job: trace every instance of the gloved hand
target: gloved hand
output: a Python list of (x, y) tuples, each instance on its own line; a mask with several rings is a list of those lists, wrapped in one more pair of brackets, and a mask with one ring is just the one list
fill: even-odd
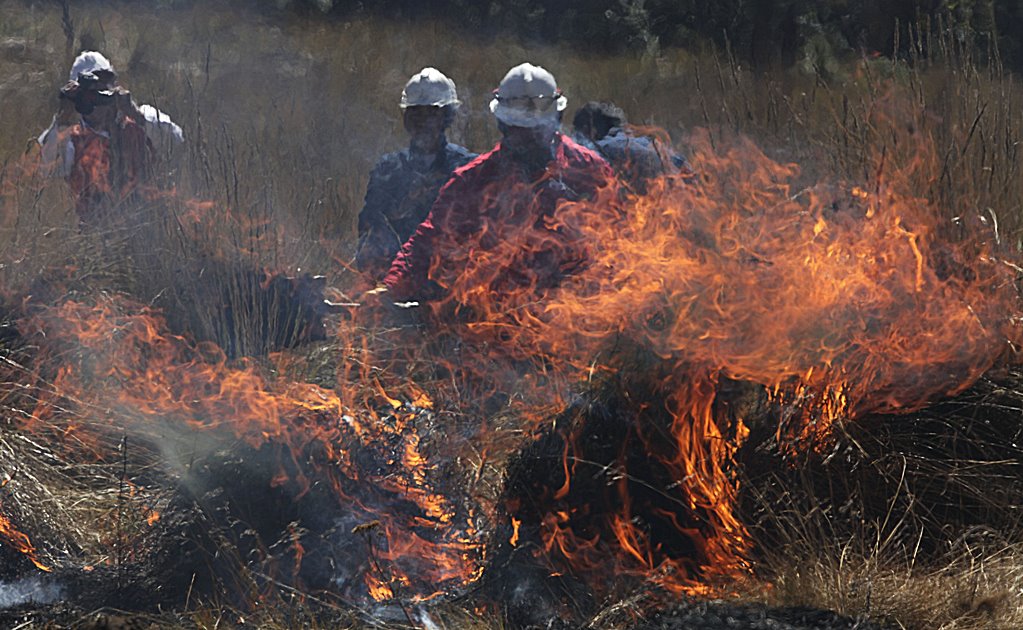
[(144, 121), (144, 117), (138, 109), (131, 97), (130, 91), (119, 86), (114, 89), (114, 98), (119, 118), (130, 118), (140, 124)]

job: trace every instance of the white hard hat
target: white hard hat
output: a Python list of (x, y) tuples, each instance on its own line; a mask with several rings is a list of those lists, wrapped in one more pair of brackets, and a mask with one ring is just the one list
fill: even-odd
[(552, 74), (543, 68), (529, 63), (523, 63), (509, 70), (501, 82), (490, 105), (490, 109), (500, 121), (510, 126), (523, 127), (534, 127), (558, 121), (557, 113), (563, 111), (567, 106), (567, 100), (560, 91)]
[(401, 95), (400, 107), (403, 109), (415, 106), (430, 106), (441, 107), (461, 104), (457, 97), (456, 87), (453, 81), (435, 68), (427, 67), (409, 79)]
[(117, 75), (108, 59), (100, 53), (95, 51), (85, 51), (80, 53), (73, 63), (70, 73), (69, 80), (76, 82), (81, 74), (93, 74), (104, 71)]

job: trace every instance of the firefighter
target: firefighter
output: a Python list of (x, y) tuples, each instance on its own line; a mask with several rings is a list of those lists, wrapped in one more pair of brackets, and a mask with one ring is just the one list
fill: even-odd
[(181, 142), (181, 129), (163, 113), (150, 106), (138, 106), (132, 101), (130, 92), (117, 85), (117, 75), (108, 60), (100, 53), (88, 51), (80, 54), (73, 64), (69, 80), (59, 92), (60, 109), (50, 126), (39, 138), (42, 166), (48, 173), (66, 178), (75, 200), (75, 208), (82, 228), (98, 226), (112, 208), (138, 192), (152, 174), (155, 151), (153, 137), (159, 142)]
[(666, 141), (649, 136), (639, 135), (628, 127), (625, 112), (614, 103), (590, 101), (578, 110), (573, 118), (573, 138), (581, 144), (601, 154), (612, 166), (620, 177), (634, 190), (641, 193), (646, 191), (648, 181), (658, 176), (692, 172), (686, 159), (674, 151)]
[[(118, 84), (118, 76), (109, 60), (97, 51), (84, 51), (74, 60), (69, 75), (69, 81), (62, 92), (72, 92), (81, 75), (94, 77), (104, 89), (129, 94), (129, 98), (122, 101), (122, 107), (127, 115), (141, 125), (154, 148), (160, 152), (168, 151), (184, 142), (183, 130), (167, 114), (148, 104), (136, 105), (130, 98), (130, 94)], [(66, 146), (66, 129), (80, 122), (80, 115), (75, 109), (73, 100), (61, 97), (58, 113), (54, 115), (50, 125), (38, 138), (44, 167), (54, 170), (56, 174), (66, 176), (70, 165), (64, 161)]]
[(588, 199), (614, 179), (610, 167), (601, 157), (558, 131), (567, 102), (551, 72), (526, 62), (509, 70), (489, 103), (503, 137), (493, 149), (457, 171), (440, 192), (430, 214), (403, 247), (385, 279), (388, 300), (439, 300), (466, 264), (476, 265), (500, 245), (501, 234), (511, 230), (533, 236), (537, 247), (513, 260), (497, 261), (491, 289), (500, 292), (509, 282), (541, 291), (558, 285), (560, 279), (584, 262), (582, 251), (555, 219), (561, 202)]
[(409, 147), (383, 156), (372, 171), (358, 222), (359, 244), (356, 256), (356, 267), (378, 281), (388, 269), (401, 246), (427, 216), (441, 187), (449, 180), (453, 171), (477, 156), (463, 147), (447, 141), (446, 132), (454, 120), (459, 103), (454, 82), (438, 70), (428, 66), (409, 79), (402, 93), (399, 106), (403, 113), (404, 126), (409, 135)]

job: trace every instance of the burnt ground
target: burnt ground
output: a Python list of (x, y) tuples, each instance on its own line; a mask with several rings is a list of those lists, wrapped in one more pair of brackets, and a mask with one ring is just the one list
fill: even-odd
[[(792, 543), (791, 532), (817, 528), (838, 539), (869, 540), (871, 523), (883, 523), (890, 513), (905, 514), (907, 523), (886, 533), (893, 555), (909, 549), (920, 562), (941, 566), (950, 550), (949, 540), (961, 535), (965, 541), (979, 532), (1009, 536), (1018, 530), (1018, 499), (1023, 489), (1023, 457), (1020, 419), (1023, 375), (1012, 370), (990, 375), (966, 392), (910, 414), (871, 416), (852, 426), (837, 426), (835, 441), (792, 455), (784, 452), (775, 435), (780, 409), (756, 390), (741, 383), (723, 383), (716, 405), (724, 418), (741, 414), (752, 430), (737, 457), (741, 517), (758, 543), (751, 553), (755, 568), (764, 550), (775, 553)], [(497, 550), (485, 582), (494, 600), (505, 602), (512, 625), (543, 628), (544, 620), (557, 619), (571, 628), (573, 619), (591, 618), (603, 602), (624, 598), (623, 589), (643, 587), (606, 571), (574, 577), (571, 564), (554, 551), (539, 562), (534, 551), (542, 546), (541, 528), (543, 515), (558, 512), (572, 514), (570, 526), (583, 540), (599, 540), (603, 554), (615, 551), (603, 542), (616, 539), (607, 518), (629, 504), (635, 524), (670, 557), (695, 557), (688, 541), (670, 522), (698, 530), (703, 520), (659, 490), (672, 487), (672, 472), (652, 458), (650, 448), (622, 418), (642, 418), (642, 425), (655, 428), (669, 422), (656, 405), (641, 405), (647, 391), (638, 383), (610, 383), (579, 399), (544, 434), (521, 450), (508, 466), (501, 507), (522, 523), (516, 548), (507, 543), (512, 533), (506, 524), (496, 537)], [(827, 611), (693, 600), (668, 602), (659, 612), (633, 628), (879, 628), (876, 620), (844, 618)], [(566, 452), (574, 468), (570, 490), (562, 494)], [(827, 544), (821, 541), (799, 541), (800, 545)]]
[(855, 619), (841, 616), (831, 612), (800, 608), (770, 608), (760, 605), (731, 603), (711, 601), (681, 603), (654, 615), (650, 619), (638, 622), (632, 627), (636, 630), (852, 630), (882, 630), (883, 626), (865, 619)]
[[(274, 486), (270, 482), (280, 460), (269, 446), (259, 450), (219, 452), (194, 465), (194, 472), (181, 483), (175, 500), (146, 542), (144, 561), (96, 567), (88, 571), (71, 569), (40, 575), (18, 554), (0, 554), (3, 564), (12, 570), (0, 582), (12, 585), (16, 576), (39, 575), (36, 589), (51, 599), (52, 603), (26, 603), (0, 611), (0, 627), (115, 629), (196, 627), (196, 617), (175, 612), (188, 600), (193, 611), (207, 605), (219, 610), (231, 627), (266, 627), (258, 621), (240, 622), (256, 612), (246, 600), (254, 592), (276, 587), (292, 588), (269, 576), (286, 577), (294, 559), (286, 540), (291, 522), (308, 528), (308, 554), (301, 573), (292, 577), (297, 589), (313, 592), (324, 586), (323, 569), (356, 554), (355, 543), (317, 554), (316, 547), (338, 542), (336, 525), (343, 516), (338, 509), (324, 510), (325, 499), (286, 484)], [(683, 600), (646, 593), (642, 606), (622, 607), (623, 613), (599, 611), (611, 598), (598, 602), (583, 581), (567, 576), (551, 577), (549, 567), (538, 564), (529, 553), (506, 555), (489, 567), (482, 588), (442, 604), (471, 608), (474, 601), (494, 603), (501, 609), (499, 627), (539, 629), (600, 628), (736, 630), (881, 629), (877, 625), (819, 610), (769, 608), (763, 605), (718, 601)], [(393, 609), (368, 612), (335, 600), (330, 602), (313, 597), (306, 600), (279, 601), (273, 627), (404, 627), (409, 624)], [(575, 607), (562, 605), (567, 600), (575, 602)]]
[[(623, 619), (605, 619), (598, 622), (574, 623), (556, 621), (526, 626), (495, 622), (495, 627), (561, 630), (612, 628), (635, 630), (885, 630), (889, 627), (864, 619), (844, 617), (831, 612), (801, 608), (771, 608), (757, 604), (743, 604), (721, 601), (682, 601), (660, 611), (641, 616), (630, 615), (630, 622)], [(136, 630), (178, 627), (196, 627), (195, 619), (166, 612), (145, 614), (125, 612), (111, 607), (88, 609), (74, 603), (63, 602), (44, 607), (26, 606), (0, 611), (0, 626), (7, 628), (39, 628), (52, 629), (73, 627), (82, 630)], [(314, 606), (297, 607), (291, 614), (291, 620), (283, 627), (359, 627), (355, 614), (332, 611)], [(227, 627), (260, 627), (259, 622), (245, 623), (243, 613), (224, 614)], [(362, 618), (366, 627), (411, 627), (406, 623), (392, 618), (387, 621)]]
[[(647, 404), (659, 398), (646, 379), (611, 380), (583, 394), (551, 424), (551, 428), (520, 450), (510, 461), (500, 506), (508, 517), (499, 520), (494, 559), (484, 582), (494, 600), (507, 603), (509, 620), (523, 626), (537, 626), (554, 617), (566, 622), (597, 615), (602, 602), (620, 599), (632, 590), (650, 588), (641, 578), (616, 575), (613, 562), (602, 562), (594, 569), (579, 573), (577, 560), (563, 556), (558, 545), (541, 555), (546, 515), (569, 514), (568, 527), (581, 540), (597, 540), (596, 557), (625, 556), (615, 543), (614, 517), (626, 513), (651, 543), (653, 567), (668, 559), (685, 559), (690, 579), (703, 582), (702, 567), (715, 564), (705, 553), (702, 537), (713, 532), (704, 508), (689, 508), (684, 489), (677, 484), (677, 470), (666, 463), (672, 458), (670, 432), (673, 417), (659, 404)], [(727, 384), (718, 405), (725, 416), (740, 407), (746, 411), (767, 414), (767, 407), (756, 389)], [(713, 620), (713, 607), (703, 611), (687, 606), (665, 616), (666, 621), (707, 614)], [(722, 619), (770, 618), (762, 611), (728, 613), (725, 605)], [(512, 519), (520, 523), (516, 545), (510, 545)], [(572, 470), (571, 483), (566, 486), (566, 459)]]

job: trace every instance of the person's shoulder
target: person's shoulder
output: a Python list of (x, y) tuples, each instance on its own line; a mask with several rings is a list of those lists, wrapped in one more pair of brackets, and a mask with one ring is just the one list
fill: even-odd
[(460, 145), (453, 143), (448, 143), (445, 148), (446, 156), (448, 163), (456, 165), (456, 167), (468, 164), (479, 155)]
[(586, 162), (592, 161), (601, 162), (603, 161), (598, 152), (594, 150), (584, 146), (568, 135), (562, 134), (561, 138), (564, 154), (570, 159)]
[(393, 152), (382, 155), (377, 161), (371, 173), (371, 177), (387, 177), (402, 170), (406, 161), (403, 154), (408, 152), (407, 150)]
[(657, 153), (657, 148), (652, 137), (634, 134), (620, 128), (613, 128), (605, 137), (597, 142), (602, 152), (628, 154)]
[(606, 159), (596, 151), (583, 146), (567, 135), (562, 135), (561, 140), (563, 153), (567, 162), (581, 168), (596, 169), (602, 170), (609, 168)]
[(175, 142), (176, 143), (184, 143), (184, 138), (182, 128), (172, 120), (170, 116), (164, 112), (149, 104), (141, 104), (136, 107), (143, 117), (143, 122)]
[(137, 108), (147, 122), (157, 124), (175, 124), (168, 114), (149, 104), (139, 104)]
[(473, 177), (484, 174), (494, 163), (498, 148), (499, 147), (495, 147), (491, 150), (479, 155), (473, 154), (470, 160), (461, 166), (455, 169), (453, 173), (453, 179), (469, 177)]
[(566, 134), (566, 137), (570, 137), (575, 143), (583, 147), (591, 150), (598, 151), (597, 145), (588, 137), (580, 133), (574, 133), (570, 135)]
[(435, 211), (440, 206), (455, 204), (470, 197), (469, 192), (484, 186), (489, 179), (494, 178), (497, 146), (488, 152), (476, 156), (467, 163), (455, 169), (448, 180), (440, 189), (437, 201), (434, 206)]

